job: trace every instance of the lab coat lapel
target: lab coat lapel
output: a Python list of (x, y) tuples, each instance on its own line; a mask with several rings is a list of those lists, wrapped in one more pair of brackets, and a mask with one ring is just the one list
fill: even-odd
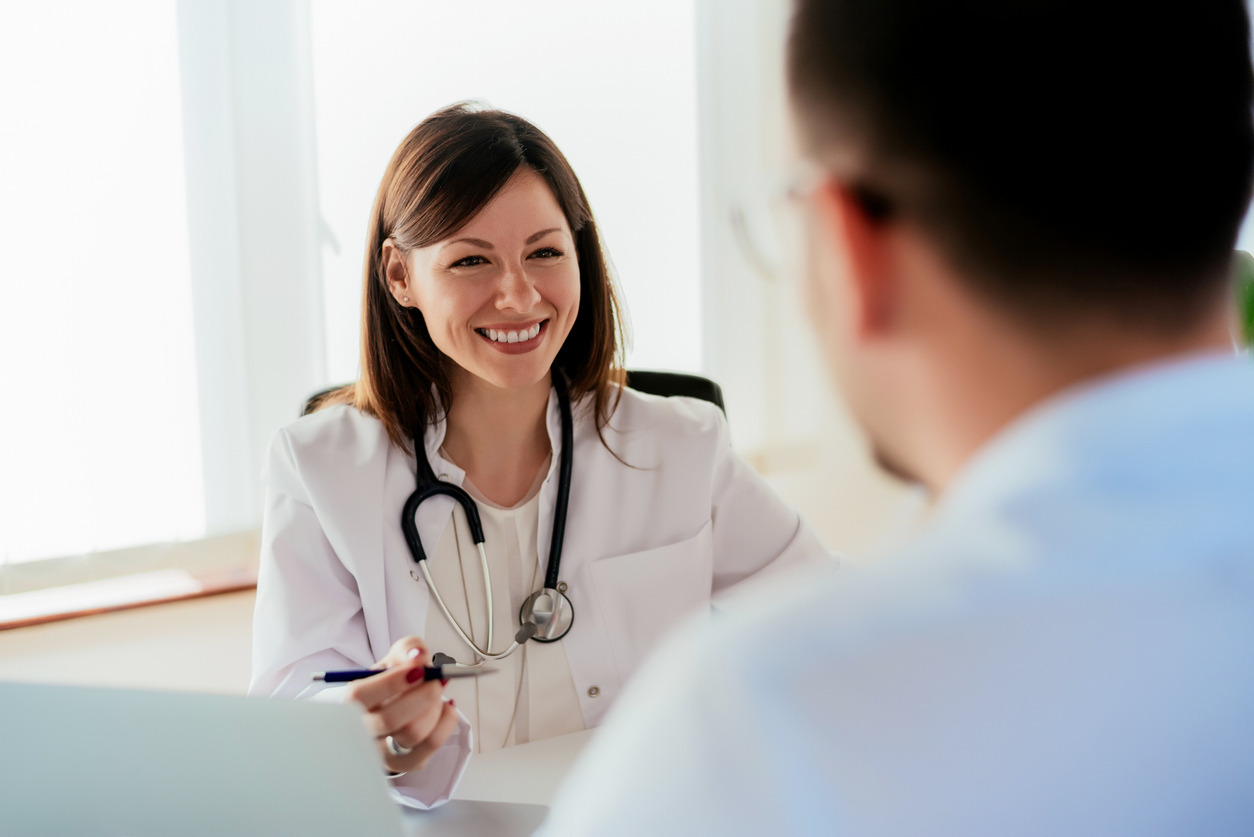
[[(588, 541), (597, 539), (600, 527), (594, 516), (598, 504), (588, 502), (585, 493), (587, 486), (598, 484), (599, 469), (604, 467), (600, 437), (596, 434), (593, 398), (586, 398), (572, 405), (573, 440), (572, 481), (559, 579), (568, 584), (567, 594), (576, 615), (571, 631), (562, 639), (586, 727), (595, 726), (621, 689), (621, 677), (613, 654), (612, 645), (591, 585), (581, 583), (589, 556)], [(560, 408), (555, 393), (550, 393), (547, 423), (553, 455), (549, 473), (541, 492), (537, 537), (537, 550), (542, 569), (546, 570), (558, 487), (561, 438)]]
[[(382, 533), (378, 523), (379, 509), (384, 508), (384, 491), (387, 459), (390, 443), (381, 426), (371, 424), (363, 417), (357, 416), (356, 421), (360, 425), (353, 434), (342, 437), (352, 448), (349, 460), (353, 467), (340, 470), (327, 478), (304, 480), (310, 492), (310, 502), (323, 520), (334, 521), (335, 525), (326, 527), (324, 531), (332, 547), (356, 580), (363, 603), (382, 603), (384, 599), (384, 580), (380, 557), (382, 553)], [(385, 651), (390, 645), (386, 611), (381, 607), (365, 606), (363, 610), (371, 649), (377, 656), (381, 646)], [(328, 462), (344, 462), (342, 454), (336, 453)]]

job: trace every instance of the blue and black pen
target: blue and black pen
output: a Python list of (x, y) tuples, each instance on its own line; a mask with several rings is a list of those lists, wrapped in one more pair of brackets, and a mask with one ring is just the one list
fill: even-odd
[[(494, 668), (464, 666), (453, 664), (424, 667), (423, 682), (452, 678), (469, 677), (477, 676), (495, 671)], [(384, 673), (390, 669), (354, 669), (347, 670), (316, 672), (312, 676), (312, 680), (330, 683), (339, 683), (355, 681)]]

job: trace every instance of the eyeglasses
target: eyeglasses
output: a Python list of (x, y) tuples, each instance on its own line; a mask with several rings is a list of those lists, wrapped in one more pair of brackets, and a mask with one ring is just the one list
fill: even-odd
[[(745, 258), (765, 280), (772, 282), (799, 277), (804, 269), (804, 257), (808, 250), (812, 220), (808, 205), (810, 196), (825, 183), (838, 175), (812, 160), (801, 160), (792, 170), (788, 177), (780, 179), (773, 188), (763, 190), (753, 199), (733, 209), (731, 220), (733, 233)], [(896, 210), (893, 202), (880, 191), (863, 183), (853, 182), (850, 186), (858, 202), (872, 221), (883, 221), (893, 216)]]
[(809, 222), (806, 204), (809, 198), (831, 175), (819, 165), (809, 160), (803, 160), (795, 166), (789, 175), (762, 189), (732, 209), (730, 221), (734, 237), (744, 258), (764, 280), (772, 283), (797, 278), (803, 268), (802, 259), (806, 251)]

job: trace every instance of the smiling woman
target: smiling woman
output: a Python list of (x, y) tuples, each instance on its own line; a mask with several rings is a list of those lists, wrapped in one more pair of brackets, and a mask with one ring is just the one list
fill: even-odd
[[(832, 567), (831, 558), (804, 523), (732, 452), (722, 412), (704, 400), (651, 397), (623, 387), (618, 301), (595, 223), (574, 170), (548, 137), (524, 119), (507, 113), (456, 106), (437, 112), (408, 133), (386, 170), (374, 204), (365, 260), (361, 378), (322, 401), (322, 408), (280, 431), (271, 446), (254, 638), (252, 694), (355, 701), (363, 706), (396, 791), (406, 803), (424, 808), (448, 800), (471, 754), (577, 731), (596, 725), (647, 652), (678, 622), (708, 610), (713, 595), (793, 567)], [(475, 667), (492, 660), (495, 676), (427, 682), (421, 669), (437, 657)], [(310, 680), (316, 671), (377, 666), (388, 669), (344, 687)]]
[[(406, 448), (416, 429), (455, 403), (454, 378), (463, 370), (508, 389), (512, 380), (527, 379), (547, 392), (547, 369), (556, 361), (570, 379), (571, 399), (593, 394), (598, 430), (608, 418), (614, 386), (622, 382), (619, 305), (588, 201), (572, 168), (549, 138), (524, 119), (499, 111), (477, 110), (463, 103), (438, 111), (412, 130), (394, 154), (383, 177), (371, 215), (363, 289), (362, 371), (359, 381), (323, 403), (348, 402), (379, 417), (393, 443)], [(546, 336), (540, 343), (509, 346), (509, 334), (539, 325)], [(544, 345), (527, 363), (491, 364), (489, 350), (525, 354)], [(475, 329), (495, 330), (498, 338), (475, 337)], [(397, 343), (411, 363), (398, 363)]]

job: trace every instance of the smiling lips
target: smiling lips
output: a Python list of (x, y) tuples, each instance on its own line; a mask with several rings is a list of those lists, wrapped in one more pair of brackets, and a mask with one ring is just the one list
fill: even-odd
[(518, 330), (475, 329), (482, 335), (493, 341), (504, 343), (512, 343), (525, 342), (537, 336), (541, 329), (541, 323), (536, 323), (529, 328)]
[(491, 342), (494, 348), (509, 354), (525, 352), (539, 345), (539, 336), (549, 320), (543, 320), (529, 326), (512, 329), (482, 328), (474, 329), (480, 336)]

